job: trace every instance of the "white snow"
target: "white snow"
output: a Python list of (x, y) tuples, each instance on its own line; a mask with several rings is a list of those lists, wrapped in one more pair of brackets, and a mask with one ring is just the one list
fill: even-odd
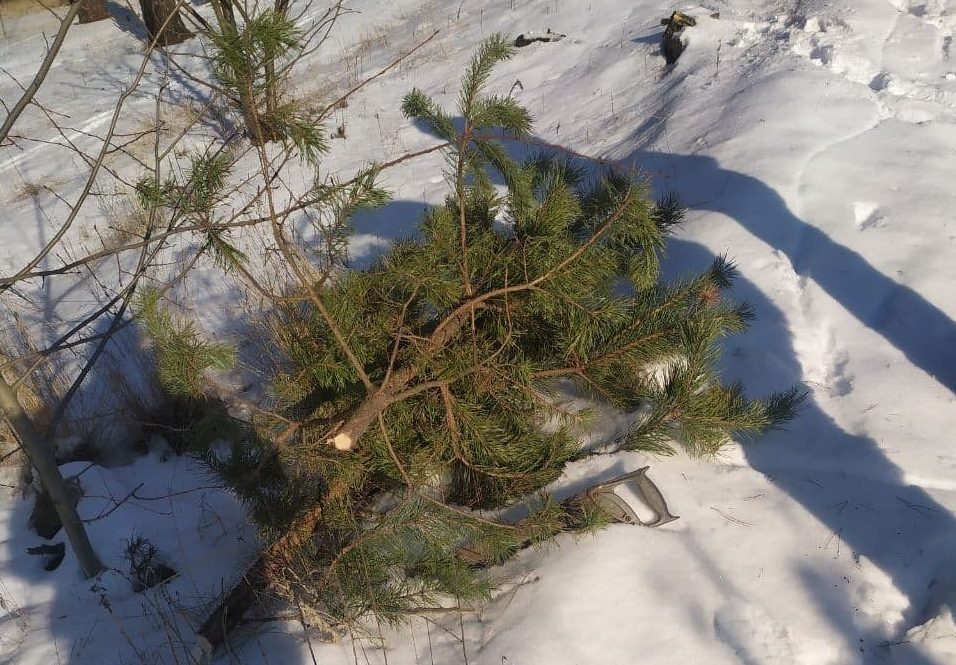
[[(813, 395), (799, 418), (784, 431), (731, 446), (718, 460), (652, 459), (634, 454), (603, 456), (573, 466), (555, 488), (561, 494), (646, 464), (679, 520), (656, 530), (619, 526), (579, 542), (563, 538), (551, 551), (526, 553), (496, 573), (506, 584), (494, 603), (478, 612), (416, 618), (408, 628), (349, 635), (330, 641), (292, 621), (266, 622), (240, 631), (222, 663), (464, 663), (496, 665), (644, 664), (837, 665), (861, 664), (940, 665), (956, 662), (956, 230), (956, 53), (952, 54), (956, 0), (716, 0), (700, 5), (675, 5), (659, 0), (392, 0), (355, 0), (327, 46), (296, 73), (299, 90), (318, 95), (373, 72), (438, 28), (439, 34), (423, 51), (362, 91), (335, 118), (347, 126), (347, 139), (334, 141), (324, 167), (347, 175), (369, 159), (390, 159), (434, 142), (399, 113), (400, 97), (415, 85), (452, 107), (457, 81), (477, 42), (490, 34), (554, 30), (568, 38), (524, 47), (492, 77), (492, 88), (514, 94), (535, 116), (537, 140), (646, 172), (657, 191), (677, 190), (692, 209), (668, 250), (670, 275), (703, 269), (716, 254), (729, 253), (742, 273), (734, 295), (755, 305), (758, 319), (749, 333), (729, 340), (724, 372), (758, 394), (804, 382)], [(124, 540), (136, 531), (151, 538), (180, 575), (167, 584), (136, 596), (119, 572), (85, 583), (72, 556), (52, 574), (24, 549), (41, 541), (25, 524), (32, 503), (10, 494), (0, 506), (0, 661), (21, 664), (182, 663), (204, 610), (255, 553), (255, 535), (236, 504), (186, 459), (153, 453), (127, 466), (107, 469), (68, 465), (88, 493), (80, 505), (102, 557), (121, 570)], [(24, 183), (45, 185), (70, 202), (84, 185), (87, 166), (56, 144), (74, 140), (92, 150), (109, 123), (117, 96), (139, 68), (143, 48), (130, 29), (108, 23), (75, 26), (37, 99), (71, 128), (60, 137), (37, 107), (24, 114), (12, 133), (42, 139), (0, 149), (0, 275), (18, 270), (64, 220), (66, 208), (47, 191), (25, 194)], [(443, 196), (439, 157), (416, 160), (386, 176), (396, 199), (388, 208), (359, 217), (353, 254), (360, 260), (413, 229), (419, 213)], [(31, 78), (46, 46), (41, 34), (16, 34), (17, 22), (6, 20), (0, 44), (0, 98), (9, 106)], [(26, 322), (42, 332), (87, 310), (97, 290), (52, 280), (29, 294), (43, 309)], [(230, 320), (231, 288), (212, 270), (198, 273), (186, 299), (213, 331)], [(668, 70), (659, 53), (660, 20), (676, 8), (698, 17), (681, 60)], [(129, 98), (117, 132), (144, 126), (159, 84), (151, 63), (143, 86)], [(68, 239), (80, 244), (102, 230), (102, 209), (90, 204)], [(133, 160), (116, 157), (109, 165), (135, 180)], [(32, 18), (21, 25), (55, 31), (55, 21)], [(121, 365), (136, 342), (112, 354)], [(597, 430), (614, 431), (613, 414)]]

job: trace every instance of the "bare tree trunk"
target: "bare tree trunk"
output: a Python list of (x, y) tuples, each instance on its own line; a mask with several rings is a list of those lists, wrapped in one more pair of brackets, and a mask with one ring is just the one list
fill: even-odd
[(79, 2), (81, 6), (79, 12), (79, 23), (84, 24), (98, 21), (110, 18), (110, 16), (105, 0), (71, 0), (71, 3)]
[(82, 570), (87, 578), (95, 576), (104, 569), (89, 540), (83, 525), (72, 502), (69, 491), (56, 463), (51, 447), (44, 441), (23, 409), (12, 387), (0, 375), (0, 411), (5, 415), (19, 440), (22, 447), (39, 476), (44, 488), (48, 492)]
[(140, 0), (144, 23), (151, 38), (155, 40), (157, 46), (163, 47), (180, 43), (191, 37), (192, 33), (185, 27), (180, 16), (177, 0)]

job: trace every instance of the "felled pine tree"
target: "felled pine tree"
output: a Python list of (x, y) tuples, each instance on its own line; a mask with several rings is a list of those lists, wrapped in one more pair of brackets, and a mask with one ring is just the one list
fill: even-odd
[(615, 171), (588, 178), (586, 168), (544, 155), (516, 164), (495, 136), (528, 137), (530, 115), (510, 97), (483, 94), (492, 66), (513, 53), (506, 41), (497, 35), (480, 46), (461, 83), (456, 120), (418, 89), (404, 98), (403, 111), (447, 142), (448, 198), (424, 217), (418, 237), (397, 242), (372, 266), (305, 286), (296, 304), (281, 306), (271, 323), (283, 369), (273, 382), (281, 417), (257, 419), (255, 433), (234, 442), (228, 454), (207, 455), (208, 461), (249, 505), (269, 545), (248, 575), (345, 622), (370, 614), (391, 621), (450, 597), (463, 603), (484, 597), (490, 588), (481, 570), (562, 532), (582, 532), (607, 521), (585, 501), (539, 498), (525, 519), (507, 524), (494, 511), (539, 492), (560, 476), (566, 463), (586, 455), (574, 433), (581, 417), (561, 412), (556, 396), (571, 392), (634, 414), (632, 425), (617, 443), (620, 449), (668, 453), (678, 446), (694, 454), (715, 453), (732, 435), (760, 432), (791, 418), (800, 398), (796, 390), (750, 401), (737, 384), (725, 385), (715, 373), (720, 338), (744, 329), (751, 310), (724, 300), (735, 269), (720, 258), (704, 274), (672, 284), (661, 283), (658, 270), (667, 231), (683, 214), (674, 200), (652, 203), (645, 185)]

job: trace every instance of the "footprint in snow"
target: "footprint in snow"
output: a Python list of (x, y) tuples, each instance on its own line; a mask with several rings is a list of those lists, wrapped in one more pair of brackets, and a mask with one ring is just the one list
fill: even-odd
[(793, 639), (788, 628), (778, 621), (763, 608), (758, 605), (741, 601), (734, 601), (717, 611), (714, 617), (714, 626), (717, 638), (733, 650), (743, 665), (793, 665), (795, 661), (793, 646)]
[(833, 354), (831, 358), (831, 364), (828, 373), (826, 384), (829, 395), (833, 397), (844, 397), (853, 391), (853, 381), (852, 377), (847, 375), (847, 366), (849, 362), (849, 356), (844, 350)]
[(809, 55), (811, 61), (816, 61), (823, 65), (828, 65), (832, 60), (834, 51), (833, 47), (829, 45), (819, 45), (812, 49)]
[(888, 73), (884, 71), (880, 71), (870, 82), (868, 87), (875, 92), (879, 92), (885, 90), (889, 87), (893, 80), (892, 76)]
[(863, 231), (882, 225), (883, 217), (879, 207), (876, 203), (864, 201), (856, 201), (853, 204), (854, 220), (858, 230)]

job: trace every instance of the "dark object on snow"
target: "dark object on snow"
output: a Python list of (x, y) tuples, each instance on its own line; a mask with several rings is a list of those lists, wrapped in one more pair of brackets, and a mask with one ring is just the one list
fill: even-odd
[(679, 11), (674, 11), (669, 19), (661, 19), (661, 25), (667, 26), (662, 36), (662, 50), (667, 64), (674, 64), (686, 48), (681, 38), (681, 33), (685, 27), (696, 25), (696, 19)]
[[(649, 468), (645, 466), (637, 470), (591, 488), (585, 494), (586, 499), (603, 512), (614, 522), (629, 524), (637, 524), (647, 527), (657, 527), (680, 518), (670, 513), (663, 495), (646, 473)], [(632, 507), (621, 497), (614, 492), (617, 487), (626, 484), (632, 484), (643, 501), (655, 513), (655, 519), (651, 521), (642, 521)]]
[(197, 632), (197, 644), (201, 657), (199, 662), (203, 663), (211, 661), (214, 654), (225, 641), (228, 635), (239, 623), (244, 615), (268, 589), (269, 584), (266, 572), (269, 563), (264, 555), (260, 555), (239, 581), (225, 594), (218, 605), (207, 618)]
[(27, 548), (27, 553), (36, 556), (43, 556), (47, 557), (43, 564), (44, 571), (52, 571), (58, 568), (61, 564), (65, 556), (65, 544), (61, 542), (53, 545), (43, 544), (38, 546)]
[[(28, 525), (41, 537), (48, 540), (53, 538), (62, 528), (62, 524), (51, 497), (47, 490), (37, 494), (34, 507), (29, 518)], [(75, 480), (67, 480), (66, 486), (73, 509), (77, 505), (82, 493), (80, 486)]]
[(536, 42), (551, 42), (563, 40), (567, 35), (552, 32), (549, 28), (545, 33), (539, 33), (531, 32), (520, 34), (515, 40), (514, 45), (517, 47), (523, 47)]
[(126, 553), (133, 592), (139, 593), (158, 585), (174, 577), (178, 573), (160, 560), (157, 548), (147, 539), (141, 536), (134, 536), (127, 541)]

